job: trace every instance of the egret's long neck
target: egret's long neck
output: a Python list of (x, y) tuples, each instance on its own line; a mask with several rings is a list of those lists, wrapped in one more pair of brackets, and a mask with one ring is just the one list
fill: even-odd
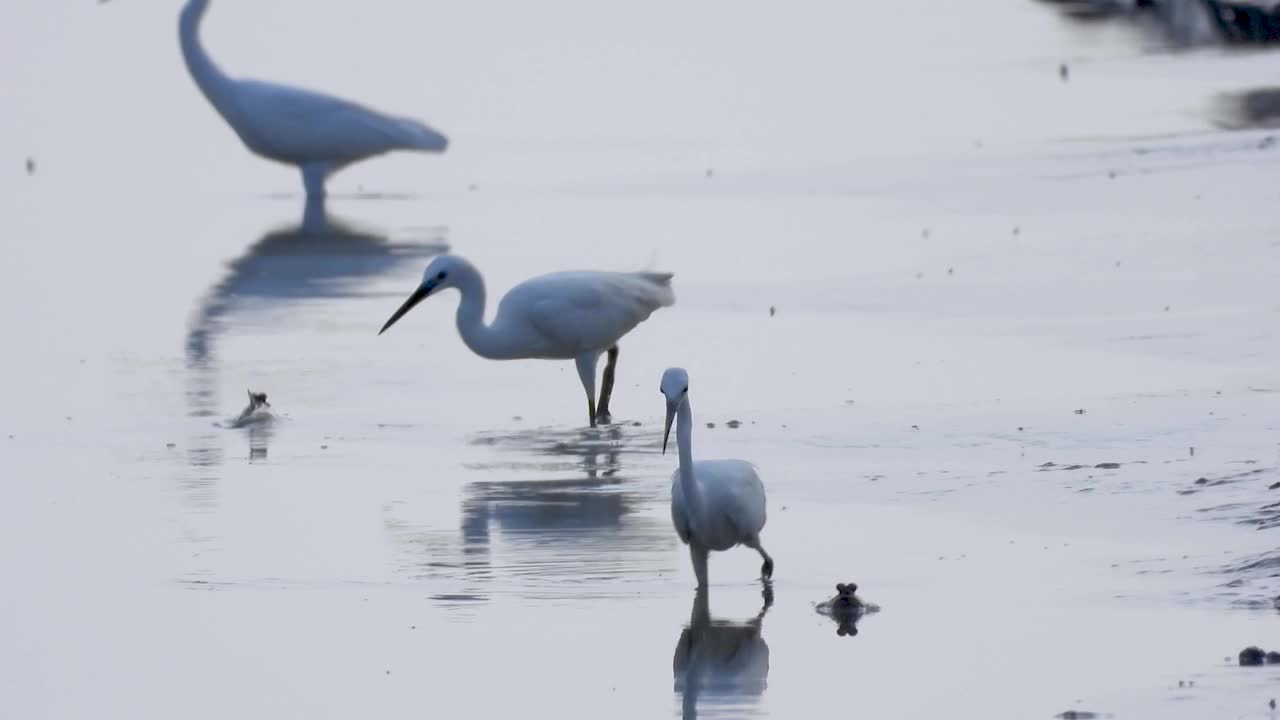
[(695, 515), (701, 513), (701, 492), (694, 475), (692, 449), (692, 428), (693, 424), (689, 400), (687, 396), (680, 402), (677, 413), (677, 442), (679, 458), (679, 468), (681, 488), (685, 501), (688, 505), (691, 512)]
[(484, 320), (486, 301), (486, 291), (483, 279), (476, 270), (463, 272), (455, 281), (461, 295), (456, 317), (457, 328), (464, 342), (471, 351), (485, 358), (502, 359), (506, 356), (503, 351), (504, 343), (500, 333), (492, 327), (485, 325)]
[(207, 0), (191, 0), (181, 13), (179, 24), (179, 34), (181, 47), (186, 65), (195, 82), (218, 112), (226, 116), (230, 109), (230, 92), (234, 82), (216, 66), (202, 46), (199, 36), (199, 27), (207, 6)]

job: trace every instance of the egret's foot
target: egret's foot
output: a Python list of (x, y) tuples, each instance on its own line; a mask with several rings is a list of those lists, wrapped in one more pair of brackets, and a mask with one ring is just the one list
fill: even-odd
[(768, 558), (763, 562), (761, 570), (762, 576), (766, 580), (771, 578), (773, 574), (774, 564), (771, 558)]
[(612, 422), (612, 418), (607, 408), (601, 408), (597, 413), (594, 419), (593, 425), (597, 424), (602, 425), (607, 425)]

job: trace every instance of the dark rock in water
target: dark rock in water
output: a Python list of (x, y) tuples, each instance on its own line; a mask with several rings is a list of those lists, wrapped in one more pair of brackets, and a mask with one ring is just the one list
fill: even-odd
[(1102, 717), (1099, 713), (1084, 711), (1069, 710), (1054, 716), (1063, 720), (1091, 720)]
[(28, 175), (34, 175), (36, 168), (36, 166), (34, 158), (28, 157), (26, 160), (26, 171)]
[(856, 594), (857, 588), (856, 583), (837, 583), (836, 588), (836, 595), (830, 599), (817, 604), (814, 609), (819, 613), (827, 616), (837, 622), (837, 635), (842, 636), (854, 636), (858, 634), (857, 623), (867, 614), (878, 612), (880, 608), (875, 604), (864, 601)]
[(1271, 490), (1280, 489), (1280, 482), (1277, 482), (1270, 485), (1268, 489)]
[(1280, 664), (1280, 652), (1272, 651), (1268, 651), (1265, 656), (1265, 662), (1268, 664)]
[(1119, 469), (1121, 466), (1121, 464), (1116, 462), (1105, 462), (1094, 465), (1095, 469)]
[(1199, 477), (1195, 482), (1195, 484), (1200, 485), (1204, 485), (1208, 483), (1208, 479), (1204, 477)]
[(1069, 77), (1069, 67), (1064, 63), (1059, 66), (1059, 73), (1061, 80), (1066, 81)]
[(1241, 651), (1238, 658), (1240, 666), (1260, 666), (1264, 664), (1266, 659), (1266, 653), (1260, 648), (1256, 646), (1250, 646)]

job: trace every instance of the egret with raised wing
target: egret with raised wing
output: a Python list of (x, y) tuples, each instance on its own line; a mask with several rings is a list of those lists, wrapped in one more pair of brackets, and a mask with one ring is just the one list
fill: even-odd
[(772, 576), (773, 560), (761, 545), (760, 534), (766, 522), (766, 496), (763, 484), (753, 465), (746, 461), (733, 459), (694, 461), (691, 452), (692, 418), (688, 393), (689, 381), (687, 372), (680, 368), (669, 368), (663, 375), (659, 389), (666, 398), (666, 414), (663, 443), (665, 453), (673, 419), (677, 422), (679, 466), (673, 476), (671, 502), (672, 520), (679, 538), (688, 545), (699, 589), (707, 587), (707, 564), (710, 551), (724, 551), (743, 544), (757, 551), (763, 559), (762, 576), (767, 579)]
[(251, 151), (267, 159), (300, 167), (307, 196), (324, 196), (324, 184), (330, 174), (355, 162), (396, 150), (443, 152), (449, 142), (444, 135), (417, 120), (386, 115), (358, 104), (313, 91), (265, 82), (228, 77), (211, 59), (199, 40), (199, 27), (211, 0), (189, 0), (180, 13), (179, 32), (182, 53), (190, 74), (208, 100)]
[[(610, 420), (609, 408), (619, 350), (618, 341), (659, 308), (674, 304), (670, 273), (640, 272), (629, 273), (584, 271), (554, 273), (533, 278), (513, 287), (501, 300), (492, 323), (485, 325), (486, 290), (481, 274), (469, 261), (454, 255), (440, 255), (427, 266), (421, 284), (381, 328), (380, 335), (425, 298), (449, 287), (457, 288), (461, 295), (456, 318), (459, 333), (470, 351), (489, 359), (573, 359), (588, 400), (589, 421), (592, 426)], [(599, 357), (607, 351), (608, 359), (602, 378), (599, 406), (596, 402), (595, 378)]]

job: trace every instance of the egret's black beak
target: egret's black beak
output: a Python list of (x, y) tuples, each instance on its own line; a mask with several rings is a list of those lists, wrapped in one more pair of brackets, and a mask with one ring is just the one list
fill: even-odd
[(383, 333), (414, 307), (429, 295), (434, 286), (432, 283), (425, 283), (410, 296), (390, 318), (379, 332), (379, 336)]
[(667, 447), (669, 435), (673, 420), (676, 412), (676, 405), (668, 401), (664, 430), (663, 449), (664, 456)]

